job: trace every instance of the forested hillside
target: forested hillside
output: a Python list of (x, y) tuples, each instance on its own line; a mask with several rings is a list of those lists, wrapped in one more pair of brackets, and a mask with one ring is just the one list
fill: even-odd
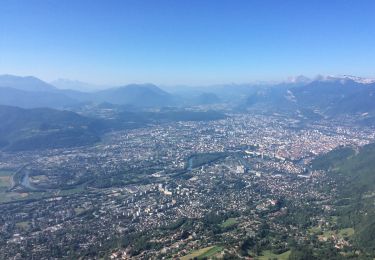
[(335, 150), (325, 155), (318, 157), (313, 163), (314, 169), (327, 169), (338, 181), (338, 199), (336, 203), (338, 219), (338, 224), (340, 228), (354, 228), (355, 233), (352, 239), (353, 244), (359, 249), (371, 254), (375, 254), (375, 207), (374, 203), (375, 193), (375, 144), (371, 144), (356, 150), (345, 148)]

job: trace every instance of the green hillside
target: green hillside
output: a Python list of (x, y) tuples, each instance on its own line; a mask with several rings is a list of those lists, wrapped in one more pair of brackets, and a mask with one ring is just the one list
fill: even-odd
[(355, 230), (355, 234), (352, 239), (353, 244), (360, 250), (368, 253), (372, 255), (375, 254), (375, 206), (374, 202), (375, 194), (375, 144), (370, 144), (355, 151), (349, 148), (338, 149), (316, 159), (312, 164), (313, 168), (318, 169), (327, 169), (338, 182), (338, 200), (336, 201), (338, 220), (338, 224), (340, 228), (348, 228), (353, 227)]
[(96, 129), (100, 129), (100, 121), (81, 116), (75, 113), (67, 111), (60, 111), (47, 108), (29, 109), (25, 109), (14, 107), (0, 106), (0, 149), (13, 151), (42, 149), (49, 148), (57, 148), (78, 146), (92, 144), (100, 140), (98, 135)]

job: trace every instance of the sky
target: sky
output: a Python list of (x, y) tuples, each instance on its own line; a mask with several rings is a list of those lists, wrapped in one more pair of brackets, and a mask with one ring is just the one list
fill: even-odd
[(32, 75), (47, 81), (63, 78), (99, 84), (112, 85), (149, 82), (166, 85), (201, 85), (283, 80), (290, 76), (303, 75), (312, 77), (318, 74), (329, 75), (347, 74), (365, 77), (375, 77), (375, 0), (315, 0), (311, 1), (291, 0), (147, 0), (22, 0), (0, 0), (0, 74)]

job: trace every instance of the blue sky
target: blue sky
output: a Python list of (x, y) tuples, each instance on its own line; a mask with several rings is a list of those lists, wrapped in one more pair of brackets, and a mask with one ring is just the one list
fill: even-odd
[(101, 84), (119, 84), (149, 82), (168, 85), (179, 84), (203, 85), (221, 83), (240, 83), (261, 80), (280, 80), (300, 74), (311, 76), (318, 74), (350, 74), (367, 77), (375, 77), (375, 1), (347, 0), (330, 1), (252, 0), (243, 1), (229, 0), (151, 0), (147, 1), (139, 0), (98, 0), (0, 0), (0, 74), (33, 75), (48, 81), (60, 78), (67, 78)]

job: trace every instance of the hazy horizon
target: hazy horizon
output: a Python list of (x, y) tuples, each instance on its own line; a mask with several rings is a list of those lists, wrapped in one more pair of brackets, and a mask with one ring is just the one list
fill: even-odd
[(318, 74), (314, 76), (310, 77), (303, 75), (290, 76), (280, 80), (264, 80), (241, 82), (221, 82), (209, 84), (159, 84), (152, 82), (125, 82), (117, 84), (98, 84), (79, 80), (63, 78), (58, 78), (54, 80), (48, 81), (44, 79), (34, 75), (18, 75), (6, 73), (0, 73), (0, 77), (5, 76), (9, 76), (19, 78), (27, 78), (29, 77), (36, 78), (55, 87), (59, 89), (71, 89), (78, 90), (86, 92), (96, 91), (101, 90), (120, 87), (130, 85), (155, 85), (163, 89), (172, 89), (181, 87), (196, 88), (201, 88), (219, 86), (227, 86), (234, 85), (232, 86), (250, 85), (257, 86), (262, 85), (267, 86), (276, 85), (286, 83), (309, 82), (317, 80), (321, 80), (347, 78), (358, 78), (358, 80), (368, 81), (369, 84), (375, 82), (375, 77), (360, 77), (356, 75), (349, 74), (327, 75)]

